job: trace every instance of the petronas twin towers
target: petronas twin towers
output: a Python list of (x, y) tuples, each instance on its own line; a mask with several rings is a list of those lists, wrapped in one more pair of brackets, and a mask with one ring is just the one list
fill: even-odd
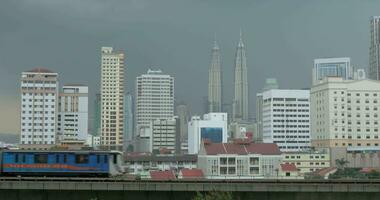
[[(245, 51), (244, 44), (242, 39), (242, 35), (240, 33), (240, 39), (236, 51), (234, 66), (234, 96), (232, 102), (232, 121), (249, 121), (248, 98), (248, 88), (247, 67)], [(209, 108), (209, 112), (223, 112), (222, 105), (222, 73), (220, 59), (220, 50), (215, 39), (211, 55), (211, 63), (209, 71), (208, 98)]]

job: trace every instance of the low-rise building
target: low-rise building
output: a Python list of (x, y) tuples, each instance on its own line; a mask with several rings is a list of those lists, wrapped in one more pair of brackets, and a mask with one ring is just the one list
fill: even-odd
[(321, 169), (330, 167), (330, 155), (327, 150), (323, 151), (315, 151), (293, 152), (288, 152), (283, 154), (282, 164), (294, 164), (300, 173), (301, 174), (303, 174), (313, 172)]
[(202, 179), (204, 179), (204, 175), (202, 170), (200, 169), (182, 169), (178, 174), (178, 179), (183, 179), (187, 180), (192, 179), (192, 180), (197, 179), (197, 180)]
[(203, 143), (200, 151), (198, 155), (198, 168), (201, 168), (206, 178), (213, 179), (239, 179), (266, 178), (274, 178), (279, 176), (279, 167), (282, 160), (281, 152), (276, 144), (252, 143)]
[(283, 179), (303, 179), (303, 176), (301, 176), (295, 164), (280, 164), (280, 170), (279, 177), (281, 177)]
[(336, 167), (337, 167), (337, 165), (336, 160), (341, 159), (342, 159), (349, 162), (346, 163), (346, 167), (353, 168), (376, 168), (380, 166), (380, 147), (376, 146), (372, 146), (374, 147), (336, 147), (330, 148), (331, 166)]

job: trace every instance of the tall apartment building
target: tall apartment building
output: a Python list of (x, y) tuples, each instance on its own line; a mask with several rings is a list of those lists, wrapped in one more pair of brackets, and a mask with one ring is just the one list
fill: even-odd
[(59, 95), (58, 116), (58, 130), (59, 138), (61, 143), (68, 143), (82, 141), (80, 142), (85, 143), (87, 139), (88, 129), (88, 87), (83, 85), (72, 85), (64, 85), (62, 91)]
[(352, 78), (353, 74), (352, 75), (353, 71), (351, 67), (351, 62), (349, 57), (344, 57), (340, 58), (324, 58), (316, 59), (314, 60), (313, 77), (313, 84), (315, 84), (319, 81), (324, 79), (326, 77), (341, 77), (344, 79), (348, 79)]
[(174, 118), (166, 119), (157, 119), (152, 122), (152, 151), (158, 150), (157, 151), (164, 149), (169, 151), (172, 153), (176, 152), (177, 146), (177, 137), (179, 136), (177, 122), (178, 118), (172, 117)]
[(30, 71), (22, 72), (21, 77), (21, 125), (20, 148), (25, 149), (48, 149), (56, 144), (57, 118), (58, 92), (58, 74), (47, 69), (37, 68)]
[(372, 16), (372, 17), (370, 21), (370, 36), (369, 55), (369, 78), (375, 80), (380, 80), (380, 16)]
[(379, 123), (380, 95), (380, 82), (373, 80), (344, 80), (341, 78), (327, 78), (326, 80), (316, 85), (311, 88), (311, 120), (312, 146), (317, 147), (352, 147), (375, 146), (379, 146), (379, 131), (380, 127)]
[(137, 77), (136, 82), (136, 110), (136, 132), (141, 135), (142, 130), (150, 127), (152, 121), (158, 119), (168, 119), (174, 117), (174, 78), (169, 75), (163, 74), (161, 70), (148, 70), (147, 74), (142, 75)]
[(102, 148), (107, 149), (116, 149), (121, 150), (123, 145), (124, 121), (124, 53), (120, 52), (114, 52), (112, 47), (102, 47), (101, 50), (101, 144)]
[(262, 113), (263, 139), (263, 143), (276, 143), (282, 152), (291, 152), (305, 150), (310, 148), (310, 90), (294, 90), (272, 89), (273, 90), (268, 90), (262, 93), (263, 103)]

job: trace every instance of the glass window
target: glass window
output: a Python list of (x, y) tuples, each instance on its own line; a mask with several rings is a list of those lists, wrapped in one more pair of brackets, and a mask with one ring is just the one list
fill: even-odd
[(39, 164), (43, 163), (47, 163), (48, 161), (48, 154), (35, 154), (34, 157), (34, 163), (41, 163)]
[(88, 155), (76, 155), (75, 158), (75, 162), (78, 164), (83, 164), (88, 163)]

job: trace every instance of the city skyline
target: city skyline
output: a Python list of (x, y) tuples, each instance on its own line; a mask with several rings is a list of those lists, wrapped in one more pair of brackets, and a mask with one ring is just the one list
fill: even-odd
[[(95, 2), (89, 17), (84, 17), (76, 11), (71, 11), (73, 16), (89, 23), (88, 29), (80, 27), (80, 23), (76, 22), (70, 25), (66, 22), (71, 18), (58, 13), (51, 18), (47, 17), (55, 11), (56, 2), (37, 1), (34, 5), (23, 1), (2, 3), (0, 15), (3, 20), (18, 22), (12, 25), (6, 21), (6, 27), (0, 32), (3, 39), (0, 51), (0, 89), (1, 93), (0, 108), (4, 108), (1, 114), (1, 132), (18, 133), (18, 91), (19, 73), (40, 65), (57, 72), (63, 77), (62, 84), (83, 79), (82, 83), (88, 85), (90, 90), (89, 99), (91, 103), (99, 89), (99, 73), (100, 65), (98, 52), (101, 46), (108, 45), (126, 51), (128, 71), (126, 79), (127, 91), (133, 91), (133, 79), (147, 69), (157, 66), (175, 77), (177, 81), (176, 88), (177, 100), (185, 100), (195, 112), (200, 114), (202, 97), (207, 95), (207, 68), (209, 64), (209, 46), (214, 32), (218, 33), (218, 40), (222, 53), (222, 68), (224, 75), (225, 101), (229, 102), (233, 90), (232, 81), (233, 52), (239, 27), (243, 29), (245, 42), (248, 48), (247, 53), (249, 77), (250, 111), (251, 117), (254, 110), (254, 96), (262, 86), (266, 77), (276, 77), (283, 88), (310, 87), (310, 77), (313, 59), (323, 57), (335, 57), (344, 56), (351, 57), (355, 66), (367, 68), (368, 64), (369, 32), (369, 20), (372, 15), (376, 15), (380, 4), (367, 1), (356, 2), (348, 0), (345, 6), (350, 12), (337, 16), (332, 12), (338, 3), (303, 2), (297, 9), (291, 8), (296, 1), (286, 2), (285, 6), (273, 5), (274, 1), (230, 4), (226, 2), (220, 3), (220, 11), (230, 10), (236, 12), (243, 9), (250, 11), (264, 10), (251, 15), (236, 13), (235, 17), (226, 18), (215, 12), (211, 20), (207, 20), (205, 24), (210, 24), (214, 20), (227, 20), (228, 28), (221, 24), (205, 28), (201, 24), (199, 18), (188, 21), (176, 28), (178, 21), (168, 19), (166, 14), (156, 20), (152, 19), (153, 14), (148, 15), (155, 3), (129, 1), (123, 4), (144, 12), (148, 16), (140, 16), (135, 12), (131, 12), (140, 20), (123, 20), (104, 17), (103, 22), (114, 22), (107, 25), (93, 21), (99, 17), (94, 16), (108, 9), (115, 9), (116, 18), (121, 18), (124, 7), (116, 9), (114, 4), (109, 3)], [(19, 10), (28, 5), (24, 16), (12, 17), (7, 10), (3, 10), (7, 5)], [(281, 36), (274, 39), (274, 29), (265, 25), (276, 20), (279, 16), (284, 17), (277, 27)], [(192, 10), (199, 8), (201, 17), (207, 14), (200, 8), (203, 6), (215, 6), (214, 2), (204, 4), (200, 3), (191, 5)], [(314, 12), (325, 7), (324, 16), (318, 19), (305, 13)], [(86, 3), (70, 3), (61, 10), (66, 11), (75, 6), (85, 6)], [(306, 76), (295, 79), (290, 78), (292, 74), (285, 71), (296, 71)], [(115, 28), (119, 21), (132, 25), (125, 29)], [(23, 23), (27, 23), (36, 28), (32, 31), (23, 31)], [(155, 29), (163, 36), (157, 38), (148, 32)], [(262, 19), (257, 16), (269, 17), (264, 11), (275, 10), (270, 18)], [(157, 24), (167, 24), (167, 30), (159, 29)], [(26, 59), (14, 59), (16, 54), (23, 54)], [(159, 8), (163, 10), (168, 1), (163, 1)], [(186, 12), (178, 17), (185, 19), (190, 13)], [(294, 11), (293, 15), (282, 16), (285, 12)], [(329, 28), (328, 35), (318, 29)], [(43, 31), (48, 30), (52, 32), (46, 38)], [(301, 18), (306, 16), (307, 24), (302, 24)], [(186, 26), (197, 31), (183, 31)], [(344, 29), (347, 36), (342, 38), (340, 34)], [(183, 11), (182, 6), (169, 2), (178, 8)], [(340, 19), (349, 18), (348, 25)], [(110, 34), (106, 33), (103, 28), (111, 29)], [(193, 82), (195, 76), (199, 76), (199, 81)], [(277, 59), (270, 60), (273, 52)], [(273, 42), (264, 37), (267, 33)], [(277, 6), (286, 11), (278, 11)], [(339, 22), (339, 26), (330, 26)], [(115, 32), (124, 32), (124, 36)], [(164, 47), (162, 52), (156, 51)], [(182, 52), (176, 52), (181, 47)], [(78, 49), (79, 54), (72, 49)], [(357, 12), (363, 9), (367, 11)], [(62, 27), (57, 28), (54, 24)], [(82, 75), (86, 72), (87, 76)]]

